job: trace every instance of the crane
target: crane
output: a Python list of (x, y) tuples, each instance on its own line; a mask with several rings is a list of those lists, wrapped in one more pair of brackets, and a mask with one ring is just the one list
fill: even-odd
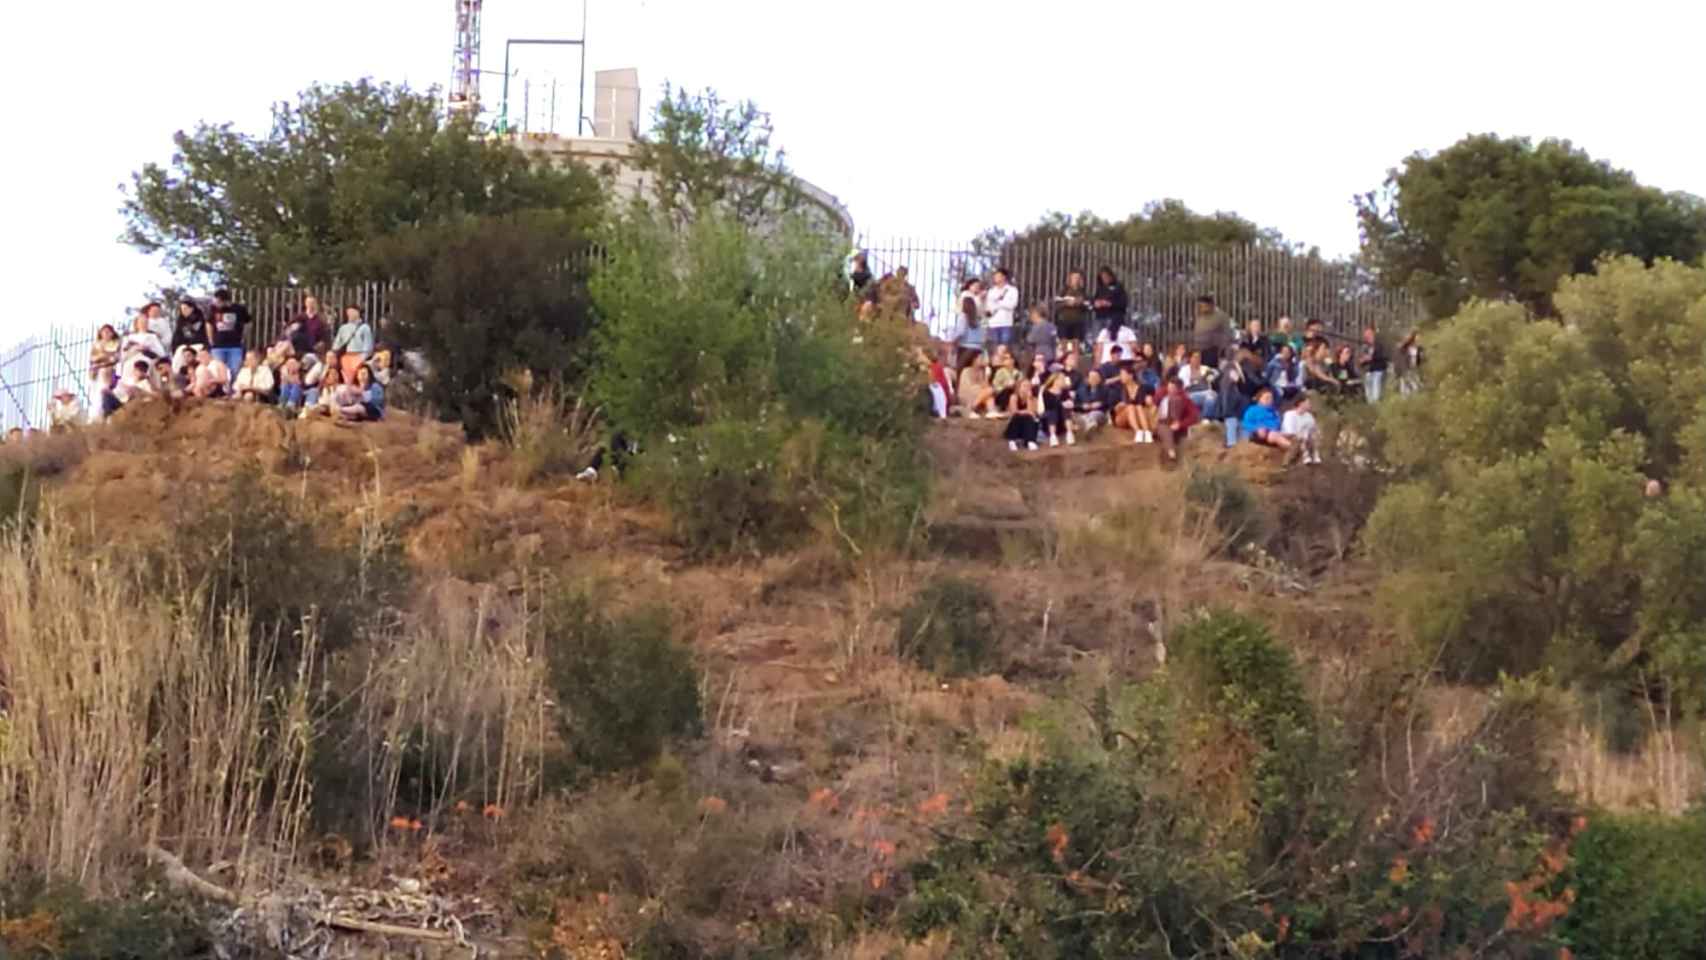
[(483, 0), (454, 0), (456, 30), (451, 81), (449, 88), (447, 106), (450, 114), (465, 113), (477, 119), (479, 112), (480, 48), (481, 44), (480, 27)]

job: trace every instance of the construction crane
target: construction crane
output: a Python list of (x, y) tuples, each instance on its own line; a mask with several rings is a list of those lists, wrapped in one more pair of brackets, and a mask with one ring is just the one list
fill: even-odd
[(453, 0), (455, 7), (456, 31), (451, 82), (449, 87), (447, 107), (451, 116), (464, 113), (475, 119), (479, 114), (480, 53), (481, 41), (480, 26), (483, 0)]

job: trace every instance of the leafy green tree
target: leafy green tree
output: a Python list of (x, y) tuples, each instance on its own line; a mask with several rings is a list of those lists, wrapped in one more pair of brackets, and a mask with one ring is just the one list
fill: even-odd
[(1650, 262), (1663, 256), (1691, 262), (1706, 251), (1706, 205), (1700, 198), (1641, 185), (1632, 174), (1595, 159), (1566, 141), (1548, 139), (1536, 145), (1526, 138), (1501, 138), (1491, 134), (1467, 137), (1438, 154), (1415, 153), (1390, 173), (1382, 190), (1361, 195), (1357, 201), (1364, 256), (1390, 286), (1407, 287), (1424, 299), (1434, 316), (1448, 316), (1471, 297), (1519, 302), (1542, 316), (1554, 313), (1551, 295), (1562, 277), (1590, 270), (1600, 255), (1626, 253)]
[(586, 287), (597, 207), (585, 205), (555, 210), (530, 210), (503, 217), (466, 218), (440, 224), (407, 228), (376, 243), (371, 257), (384, 274), (403, 282), (392, 303), (392, 326), (385, 331), (405, 348), (419, 349), (428, 363), (422, 399), (439, 414), (459, 420), (472, 436), (486, 436), (496, 425), (505, 376), (519, 370), (530, 370), (539, 382), (580, 379), (586, 372), (586, 339), (591, 323)]
[(772, 146), (773, 129), (770, 116), (750, 100), (728, 103), (711, 87), (697, 94), (666, 86), (665, 94), (655, 108), (650, 129), (639, 136), (635, 152), (635, 165), (648, 175), (649, 198), (678, 225), (714, 209), (742, 224), (757, 225), (798, 207), (800, 198), (787, 166), (785, 151)]
[(1182, 200), (1168, 198), (1148, 203), (1139, 211), (1117, 221), (1108, 221), (1087, 210), (1074, 216), (1061, 211), (1051, 211), (1030, 226), (1017, 232), (995, 227), (985, 230), (974, 242), (974, 251), (993, 254), (1005, 245), (1056, 239), (1116, 243), (1138, 246), (1198, 246), (1214, 248), (1257, 246), (1301, 251), (1300, 246), (1289, 242), (1278, 229), (1262, 227), (1234, 213), (1222, 211), (1204, 215), (1191, 210)]
[[(1682, 680), (1681, 665), (1700, 661), (1706, 632), (1706, 600), (1695, 583), (1706, 532), (1706, 516), (1689, 510), (1706, 484), (1706, 384), (1699, 360), (1706, 352), (1706, 269), (1626, 258), (1602, 261), (1596, 274), (1567, 278), (1554, 296), (1563, 324), (1535, 324), (1519, 304), (1478, 302), (1444, 323), (1429, 342), (1429, 391), (1382, 404), (1378, 422), (1386, 453), (1399, 478), (1383, 495), (1369, 523), (1368, 543), (1395, 571), (1395, 595), (1419, 637), (1442, 652), (1441, 664), (1476, 678), (1552, 664), (1577, 676), (1629, 666), (1667, 665), (1672, 679)], [(1646, 496), (1649, 479), (1670, 485), (1665, 497)]]
[(230, 124), (205, 125), (175, 135), (176, 152), (169, 165), (147, 164), (125, 190), (126, 243), (159, 255), (174, 272), (242, 284), (366, 279), (376, 268), (369, 254), (372, 242), (400, 229), (446, 223), (471, 215), (502, 215), (524, 209), (580, 209), (597, 201), (598, 183), (588, 171), (532, 160), (507, 143), (481, 136), (468, 119), (444, 120), (438, 98), (402, 87), (365, 80), (333, 86), (311, 86), (293, 103), (276, 103), (270, 131), (260, 137), (240, 132)]

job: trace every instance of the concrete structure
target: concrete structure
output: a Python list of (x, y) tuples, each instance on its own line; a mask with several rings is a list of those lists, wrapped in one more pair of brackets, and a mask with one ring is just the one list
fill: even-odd
[[(647, 189), (645, 177), (635, 164), (635, 140), (641, 120), (641, 89), (636, 69), (598, 71), (595, 75), (594, 137), (571, 137), (548, 133), (519, 133), (510, 135), (521, 150), (556, 160), (581, 162), (607, 178), (619, 194), (632, 197)], [(852, 216), (834, 195), (795, 176), (792, 183), (802, 198), (806, 214), (820, 219), (823, 225), (851, 238), (853, 234)]]

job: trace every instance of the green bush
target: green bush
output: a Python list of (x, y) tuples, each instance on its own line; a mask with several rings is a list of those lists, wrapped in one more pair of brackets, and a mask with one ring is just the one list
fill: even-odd
[(839, 260), (836, 242), (793, 221), (765, 232), (711, 214), (681, 229), (637, 211), (610, 238), (610, 257), (589, 283), (598, 320), (591, 389), (614, 428), (641, 442), (635, 475), (671, 510), (679, 540), (700, 554), (769, 549), (793, 544), (813, 530), (852, 553), (905, 543), (927, 496), (928, 469), (923, 457), (908, 351), (909, 331), (899, 324), (859, 325), (833, 282)]
[(219, 612), (240, 603), (247, 608), (256, 642), (278, 635), (280, 656), (288, 663), (298, 651), (305, 622), (313, 621), (325, 651), (348, 648), (364, 631), (392, 622), (407, 594), (411, 573), (396, 539), (379, 529), (363, 543), (344, 515), (322, 515), (306, 502), (293, 500), (269, 488), (257, 471), (239, 472), (224, 488), (211, 492), (175, 520), (166, 555), (154, 566), (162, 577), (180, 577), (188, 588), (206, 590), (209, 609)]
[(1706, 957), (1706, 810), (1683, 817), (1602, 814), (1593, 818), (1571, 847), (1571, 863), (1557, 883), (1574, 890), (1576, 900), (1562, 922), (1562, 935), (1577, 957), (1625, 960), (1701, 960)]
[(585, 598), (562, 600), (550, 615), (546, 640), (551, 684), (562, 719), (565, 738), (577, 761), (594, 772), (628, 770), (653, 761), (672, 738), (701, 736), (703, 725), (698, 678), (690, 650), (678, 640), (671, 612), (658, 605), (615, 616), (606, 615)]
[(39, 483), (35, 481), (30, 471), (25, 467), (0, 464), (0, 531), (15, 530), (28, 530), (33, 522), (39, 503)]
[(151, 889), (135, 891), (125, 900), (96, 900), (73, 885), (54, 886), (28, 881), (14, 884), (0, 892), (0, 956), (20, 960), (173, 960), (214, 954), (197, 906), (178, 896)]
[(1249, 545), (1260, 545), (1267, 540), (1270, 522), (1256, 493), (1236, 471), (1224, 468), (1210, 469), (1193, 469), (1188, 477), (1185, 490), (1186, 500), (1196, 509), (1207, 512), (1222, 537), (1222, 551), (1230, 555), (1236, 555)]
[(900, 656), (912, 660), (925, 669), (947, 676), (976, 674), (987, 670), (996, 660), (1000, 651), (1000, 624), (993, 597), (987, 587), (957, 577), (940, 577), (923, 587), (900, 613), (896, 647)]

